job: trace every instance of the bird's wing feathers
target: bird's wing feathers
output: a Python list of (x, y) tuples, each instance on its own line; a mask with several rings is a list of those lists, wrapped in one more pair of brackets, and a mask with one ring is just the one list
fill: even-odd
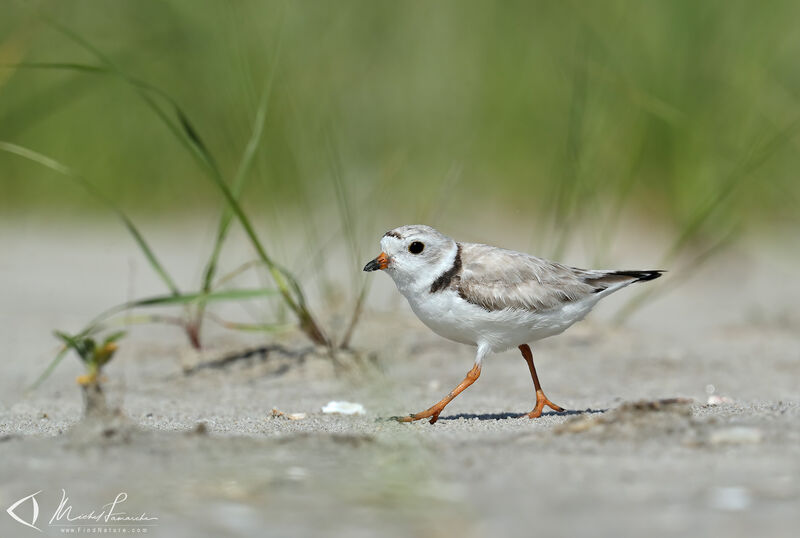
[(621, 287), (640, 278), (632, 274), (578, 269), (522, 253), (479, 244), (462, 243), (461, 250), (462, 269), (458, 279), (453, 280), (452, 285), (464, 299), (489, 311), (501, 310), (507, 308), (533, 311), (546, 310), (579, 300), (612, 287)]

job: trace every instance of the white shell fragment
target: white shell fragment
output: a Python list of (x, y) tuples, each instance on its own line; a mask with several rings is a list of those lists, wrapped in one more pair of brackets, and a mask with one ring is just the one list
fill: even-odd
[(715, 395), (713, 394), (708, 397), (707, 404), (711, 406), (721, 405), (734, 403), (734, 401), (730, 398), (723, 396)]
[(347, 415), (360, 414), (365, 414), (365, 409), (363, 404), (344, 401), (330, 401), (322, 408), (322, 412), (328, 414), (343, 414)]
[(749, 491), (745, 488), (736, 486), (730, 487), (716, 487), (711, 491), (709, 500), (712, 507), (718, 510), (731, 512), (736, 511), (742, 511), (748, 509), (752, 503), (752, 497)]
[(737, 426), (722, 429), (715, 431), (711, 434), (709, 439), (712, 444), (751, 444), (760, 443), (763, 439), (763, 434), (761, 430), (749, 427)]

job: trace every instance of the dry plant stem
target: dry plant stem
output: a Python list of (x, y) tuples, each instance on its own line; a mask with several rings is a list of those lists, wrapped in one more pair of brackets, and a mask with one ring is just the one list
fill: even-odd
[(534, 409), (527, 415), (530, 419), (540, 417), (543, 409), (545, 405), (558, 412), (562, 412), (565, 410), (561, 407), (556, 405), (547, 399), (541, 387), (535, 368), (533, 360), (532, 352), (528, 344), (522, 344), (519, 348), (528, 365), (534, 385), (536, 393), (536, 404)]
[(201, 319), (197, 319), (192, 322), (185, 324), (185, 330), (186, 334), (193, 349), (198, 350), (202, 349), (202, 346), (200, 338), (200, 333), (199, 324), (201, 323)]
[(320, 328), (318, 324), (307, 310), (303, 307), (302, 311), (296, 311), (299, 318), (301, 330), (316, 344), (328, 347), (331, 345), (329, 341)]
[(268, 359), (273, 352), (283, 357), (286, 357), (301, 361), (314, 352), (314, 348), (312, 347), (296, 350), (291, 350), (279, 344), (271, 344), (247, 349), (227, 355), (221, 357), (213, 360), (195, 365), (185, 369), (183, 373), (186, 375), (191, 375), (203, 370), (210, 369), (219, 369), (224, 368), (240, 360), (250, 359), (254, 357), (258, 357), (263, 361)]
[(80, 384), (82, 390), (84, 403), (84, 417), (88, 419), (96, 418), (100, 419), (104, 419), (110, 416), (111, 412), (107, 404), (106, 399), (100, 381), (96, 379), (89, 382)]
[(363, 286), (355, 305), (351, 318), (342, 340), (338, 347), (341, 349), (349, 349), (351, 340), (356, 327), (363, 312), (363, 306), (368, 290), (367, 286)]
[(481, 368), (480, 364), (475, 364), (473, 368), (468, 372), (464, 380), (444, 398), (436, 404), (425, 411), (404, 417), (394, 417), (399, 422), (410, 422), (427, 418), (430, 418), (430, 423), (433, 424), (437, 421), (440, 414), (447, 404), (448, 404), (463, 391), (476, 381), (480, 377)]
[(246, 262), (233, 270), (219, 278), (219, 280), (211, 286), (211, 289), (218, 289), (233, 280), (240, 275), (252, 268), (257, 267), (264, 264), (261, 260), (251, 260)]

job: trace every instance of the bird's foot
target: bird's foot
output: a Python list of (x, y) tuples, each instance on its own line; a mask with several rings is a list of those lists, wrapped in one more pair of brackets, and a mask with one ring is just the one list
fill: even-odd
[(565, 410), (561, 407), (555, 404), (548, 399), (545, 395), (542, 390), (537, 390), (536, 395), (537, 399), (535, 408), (526, 416), (531, 419), (540, 417), (543, 409), (545, 405), (558, 412), (564, 412)]
[(431, 411), (430, 409), (423, 412), (412, 414), (405, 416), (392, 417), (395, 421), (405, 423), (430, 418), (429, 423), (434, 424), (438, 419), (441, 410)]
[(481, 366), (478, 361), (468, 373), (463, 381), (444, 398), (434, 405), (422, 412), (395, 418), (399, 422), (410, 422), (430, 418), (429, 423), (434, 424), (438, 419), (440, 414), (446, 406), (459, 394), (477, 380), (480, 375)]

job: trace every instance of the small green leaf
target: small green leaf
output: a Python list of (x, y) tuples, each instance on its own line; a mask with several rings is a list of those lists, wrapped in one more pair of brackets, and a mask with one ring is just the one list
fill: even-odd
[(103, 347), (107, 346), (107, 345), (115, 342), (125, 336), (126, 332), (124, 331), (120, 331), (113, 333), (104, 339), (103, 343)]

